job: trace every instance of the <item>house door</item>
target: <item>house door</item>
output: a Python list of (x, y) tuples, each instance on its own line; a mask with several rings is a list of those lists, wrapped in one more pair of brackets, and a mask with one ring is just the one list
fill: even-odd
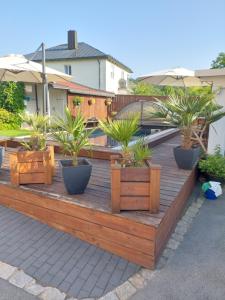
[(64, 118), (65, 116), (65, 109), (67, 105), (66, 100), (61, 98), (55, 98), (53, 102), (52, 100), (51, 107), (51, 114), (52, 116), (56, 116)]

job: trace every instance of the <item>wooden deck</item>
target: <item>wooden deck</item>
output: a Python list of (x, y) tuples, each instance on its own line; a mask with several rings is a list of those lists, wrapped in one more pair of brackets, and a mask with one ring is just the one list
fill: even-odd
[[(77, 237), (143, 266), (153, 268), (184, 208), (188, 197), (195, 183), (195, 171), (187, 171), (178, 169), (174, 160), (172, 148), (180, 142), (177, 136), (153, 148), (153, 162), (162, 165), (161, 176), (160, 211), (157, 215), (142, 211), (136, 212), (123, 212), (119, 214), (111, 214), (110, 176), (109, 161), (107, 160), (90, 159), (93, 166), (92, 176), (84, 195), (68, 196), (65, 190), (61, 175), (61, 171), (56, 161), (56, 173), (52, 185), (43, 185), (39, 184), (16, 187), (11, 186), (9, 182), (8, 153), (13, 150), (8, 147), (4, 161), (3, 168), (0, 172), (0, 204), (7, 206), (30, 216), (59, 229), (68, 232)], [(59, 154), (55, 159), (59, 159)]]

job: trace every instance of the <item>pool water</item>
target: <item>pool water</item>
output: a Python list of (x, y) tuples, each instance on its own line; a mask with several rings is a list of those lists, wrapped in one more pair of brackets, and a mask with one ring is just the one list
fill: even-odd
[[(100, 129), (96, 129), (92, 134), (90, 138), (91, 145), (108, 147), (110, 148), (118, 146), (118, 143), (105, 135), (103, 131)], [(137, 138), (148, 136), (157, 132), (163, 131), (161, 130), (163, 129), (152, 128), (144, 126), (138, 130), (138, 132), (132, 137), (132, 141), (139, 139)]]

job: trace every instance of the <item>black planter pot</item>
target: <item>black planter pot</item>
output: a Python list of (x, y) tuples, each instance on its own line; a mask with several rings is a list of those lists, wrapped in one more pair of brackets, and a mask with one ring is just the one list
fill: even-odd
[(179, 168), (189, 170), (191, 170), (197, 162), (199, 158), (200, 154), (200, 147), (192, 148), (187, 150), (182, 148), (179, 146), (174, 148), (174, 154), (176, 162)]
[(1, 168), (4, 154), (4, 148), (2, 147), (0, 147), (0, 168)]
[(78, 163), (77, 167), (72, 165), (72, 160), (61, 160), (60, 162), (62, 166), (62, 173), (64, 181), (65, 186), (68, 193), (69, 194), (82, 194), (84, 191), (89, 181), (91, 175), (92, 167), (89, 162), (85, 159), (80, 159), (79, 158)]

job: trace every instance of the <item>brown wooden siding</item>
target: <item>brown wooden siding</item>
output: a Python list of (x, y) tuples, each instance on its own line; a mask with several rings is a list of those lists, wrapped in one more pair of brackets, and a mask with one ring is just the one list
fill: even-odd
[[(79, 105), (80, 110), (86, 121), (89, 119), (95, 118), (99, 120), (105, 120), (107, 117), (107, 107), (105, 104), (106, 97), (90, 96), (84, 95), (80, 95), (84, 100), (80, 106)], [(69, 108), (72, 112), (74, 116), (76, 115), (77, 107), (73, 105), (73, 99), (75, 95), (69, 94), (68, 97), (68, 106)], [(95, 103), (91, 105), (88, 104), (88, 100), (93, 99), (91, 98), (95, 99)]]

